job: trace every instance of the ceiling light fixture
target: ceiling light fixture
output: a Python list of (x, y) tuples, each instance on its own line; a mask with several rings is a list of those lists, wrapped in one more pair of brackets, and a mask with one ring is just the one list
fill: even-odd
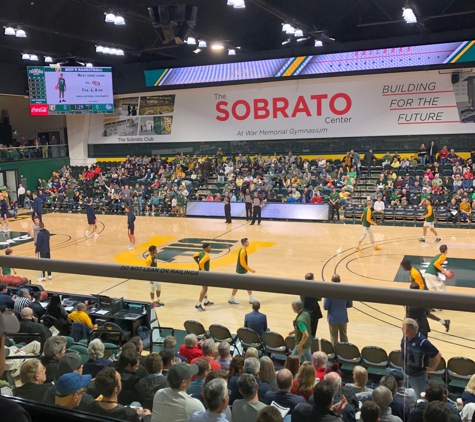
[(217, 51), (225, 49), (223, 48), (225, 47), (221, 44), (212, 44), (211, 47), (211, 49)]
[(115, 48), (111, 48), (109, 54), (114, 55), (116, 55), (117, 51), (117, 49)]
[(33, 54), (31, 55), (30, 56), (30, 60), (33, 61), (38, 61), (38, 56), (34, 54)]
[(23, 29), (19, 28), (17, 28), (15, 35), (18, 38), (25, 38), (27, 37), (25, 31)]
[(50, 56), (44, 56), (44, 62), (47, 63), (52, 63), (53, 61), (52, 57)]
[(297, 42), (301, 42), (305, 41), (309, 39), (309, 37), (302, 37), (304, 38), (299, 38), (298, 37)]
[(295, 32), (294, 36), (298, 38), (303, 37), (304, 35), (303, 31), (299, 29), (298, 28)]
[(106, 54), (110, 54), (111, 52), (111, 48), (109, 47), (104, 47), (103, 49), (103, 53)]
[(236, 54), (236, 53), (235, 49), (229, 49), (228, 51), (228, 55), (233, 56), (237, 55)]
[(114, 25), (125, 25), (125, 20), (123, 16), (117, 15), (116, 14), (114, 21)]
[(22, 53), (22, 60), (30, 60), (30, 55), (26, 53)]
[(286, 34), (291, 35), (295, 34), (296, 31), (295, 28), (293, 28), (290, 24), (286, 31)]
[(110, 23), (114, 23), (116, 18), (115, 14), (110, 12), (106, 13), (104, 13), (105, 15), (105, 22)]
[(287, 23), (282, 25), (282, 30), (283, 32), (287, 32), (288, 29), (291, 28), (291, 25)]
[(245, 2), (244, 0), (235, 0), (233, 7), (236, 9), (242, 9), (246, 7)]
[(123, 50), (121, 49), (117, 49), (116, 53), (114, 53), (118, 56), (123, 56), (125, 55)]
[(412, 8), (410, 7), (404, 7), (403, 10), (402, 16), (407, 24), (410, 24), (417, 23), (417, 18)]
[(281, 45), (285, 45), (291, 42), (291, 39), (289, 38), (287, 39), (281, 43), (283, 44)]
[(196, 45), (196, 39), (193, 37), (188, 37), (187, 40), (186, 39), (188, 45)]
[(198, 48), (194, 50), (193, 53), (197, 54), (201, 52), (202, 50), (199, 48)]
[(227, 0), (227, 5), (230, 6), (234, 6), (236, 1), (234, 0)]
[(101, 53), (103, 53), (104, 47), (100, 45), (97, 45), (95, 51)]
[(206, 48), (207, 46), (207, 45), (206, 41), (202, 40), (199, 40), (199, 42), (198, 47), (201, 48)]
[(9, 36), (15, 36), (15, 29), (13, 27), (5, 26), (4, 29), (4, 35)]
[(315, 40), (315, 42), (314, 46), (317, 47), (323, 47), (323, 42), (320, 40)]
[(88, 62), (87, 64), (86, 62), (86, 67), (90, 68), (94, 67), (92, 63)]

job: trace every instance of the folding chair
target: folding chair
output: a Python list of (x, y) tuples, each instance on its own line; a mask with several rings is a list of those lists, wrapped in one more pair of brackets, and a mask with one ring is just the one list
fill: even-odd
[(392, 369), (402, 369), (402, 364), (401, 360), (402, 356), (401, 351), (400, 349), (397, 349), (390, 352), (388, 357), (389, 365)]
[(269, 354), (277, 354), (289, 356), (291, 352), (286, 345), (284, 338), (280, 334), (275, 332), (270, 331), (263, 333), (262, 340), (264, 344), (264, 351)]
[(447, 370), (448, 380), (450, 380), (449, 385), (450, 386), (465, 388), (472, 375), (475, 374), (475, 362), (469, 358), (461, 357), (452, 357), (447, 363)]
[(368, 373), (379, 375), (384, 375), (385, 371), (389, 364), (389, 360), (387, 352), (381, 348), (376, 346), (365, 346), (361, 351), (361, 357), (364, 365), (367, 369)]
[(353, 344), (346, 342), (340, 342), (335, 345), (335, 349), (336, 357), (337, 361), (341, 364), (341, 368), (345, 370), (350, 370), (352, 371), (355, 366), (360, 365), (362, 361), (361, 354), (357, 346)]
[(209, 332), (211, 337), (217, 342), (225, 342), (229, 343), (229, 345), (233, 347), (233, 355), (236, 350), (239, 354), (240, 352), (237, 344), (238, 336), (235, 334), (231, 334), (228, 328), (222, 325), (218, 324), (212, 324), (209, 328)]
[(209, 333), (200, 322), (192, 320), (188, 320), (184, 322), (184, 327), (185, 329), (188, 334), (195, 334), (198, 338), (199, 340), (209, 338)]
[(331, 364), (335, 359), (335, 351), (331, 342), (325, 339), (321, 338), (313, 338), (312, 340), (312, 344), (311, 348), (313, 353), (317, 351), (321, 351), (325, 353), (326, 353), (328, 359), (327, 366), (330, 366)]
[(237, 330), (237, 336), (240, 341), (244, 351), (246, 351), (250, 347), (255, 347), (258, 351), (263, 352), (264, 350), (264, 346), (257, 332), (249, 328), (245, 327), (242, 327)]

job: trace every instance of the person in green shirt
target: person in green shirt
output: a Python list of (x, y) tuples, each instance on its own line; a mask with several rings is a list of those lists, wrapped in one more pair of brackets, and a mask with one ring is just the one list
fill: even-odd
[[(432, 205), (432, 200), (427, 198), (422, 201), (422, 205), (426, 207), (426, 214), (421, 218), (425, 220), (423, 227), (423, 236), (418, 240), (425, 243), (426, 234), (428, 227), (432, 233), (436, 236), (435, 243), (441, 242), (441, 238), (438, 235), (434, 227), (434, 223), (435, 217)], [(421, 197), (422, 199), (422, 194)]]
[(312, 340), (310, 336), (311, 319), (309, 313), (303, 310), (303, 302), (299, 299), (294, 299), (291, 305), (293, 312), (297, 314), (297, 316), (293, 322), (294, 329), (288, 335), (295, 335), (295, 347), (292, 352), (292, 355), (298, 356), (302, 362), (305, 361), (311, 361), (311, 344)]
[[(209, 271), (210, 267), (210, 255), (211, 247), (209, 243), (202, 243), (202, 251), (197, 253), (193, 255), (193, 258), (198, 265), (200, 271)], [(199, 296), (199, 300), (195, 306), (196, 309), (200, 311), (207, 311), (203, 308), (202, 304), (203, 300), (205, 306), (213, 305), (214, 302), (209, 301), (207, 296), (208, 286), (203, 286)]]
[[(2, 267), (1, 269), (1, 273), (0, 275), (4, 276), (5, 275), (11, 275), (12, 272), (12, 270), (15, 275), (17, 274), (15, 270), (15, 269), (8, 267)], [(13, 249), (9, 248), (8, 247), (5, 251), (5, 255), (10, 256), (13, 254)]]
[[(257, 271), (248, 266), (248, 256), (247, 249), (249, 245), (248, 237), (241, 239), (242, 248), (239, 249), (237, 259), (236, 269), (236, 273), (241, 274), (245, 274), (249, 272), (254, 273)], [(239, 289), (233, 289), (230, 299), (229, 298), (228, 303), (233, 304), (240, 304), (236, 301), (235, 296), (238, 290)], [(251, 304), (257, 300), (253, 297), (252, 290), (248, 290), (249, 298), (249, 303)]]
[(339, 209), (339, 204), (340, 196), (338, 192), (337, 193), (336, 188), (333, 188), (332, 191), (329, 196), (329, 208), (330, 206), (329, 215), (329, 221), (334, 221), (334, 215), (336, 214), (338, 221), (340, 220)]
[(362, 249), (360, 248), (361, 244), (367, 235), (368, 233), (374, 250), (380, 250), (380, 246), (376, 245), (374, 239), (373, 232), (372, 234), (371, 226), (376, 224), (372, 219), (372, 213), (371, 209), (373, 204), (371, 200), (367, 201), (367, 202), (362, 214), (361, 217), (363, 229), (363, 233), (357, 244), (356, 249), (358, 252), (362, 252)]
[(439, 276), (440, 273), (447, 276), (448, 272), (449, 271), (442, 267), (445, 262), (447, 257), (448, 249), (447, 245), (441, 245), (439, 248), (440, 253), (433, 258), (430, 262), (427, 268), (424, 276), (428, 289), (431, 290), (445, 292), (446, 290), (446, 286), (443, 280)]
[(180, 189), (177, 195), (176, 196), (177, 206), (177, 210), (178, 212), (177, 217), (185, 217), (185, 203), (186, 199), (184, 195), (183, 194), (183, 188), (180, 188)]

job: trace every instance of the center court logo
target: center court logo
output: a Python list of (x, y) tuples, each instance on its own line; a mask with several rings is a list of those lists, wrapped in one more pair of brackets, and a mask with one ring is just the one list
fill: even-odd
[(48, 115), (48, 106), (46, 105), (38, 105), (30, 104), (30, 115), (33, 116)]

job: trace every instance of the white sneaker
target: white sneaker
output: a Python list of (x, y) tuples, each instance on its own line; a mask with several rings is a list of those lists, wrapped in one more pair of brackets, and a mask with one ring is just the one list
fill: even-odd
[(259, 301), (258, 300), (254, 298), (250, 299), (252, 298), (249, 299), (249, 304), (251, 304), (255, 301)]
[(37, 282), (42, 282), (46, 281), (46, 279), (41, 277), (37, 279)]
[(128, 250), (134, 250), (135, 249), (133, 245), (130, 245), (128, 248)]
[(49, 278), (47, 279), (52, 280), (52, 276), (51, 275), (47, 277)]
[(95, 233), (94, 232), (94, 236), (95, 238), (99, 237), (99, 234)]
[(235, 300), (236, 299), (231, 299), (231, 297), (228, 301), (229, 305), (230, 304), (238, 305), (240, 303)]
[(86, 236), (87, 238), (89, 233), (87, 229), (85, 232), (85, 238)]

